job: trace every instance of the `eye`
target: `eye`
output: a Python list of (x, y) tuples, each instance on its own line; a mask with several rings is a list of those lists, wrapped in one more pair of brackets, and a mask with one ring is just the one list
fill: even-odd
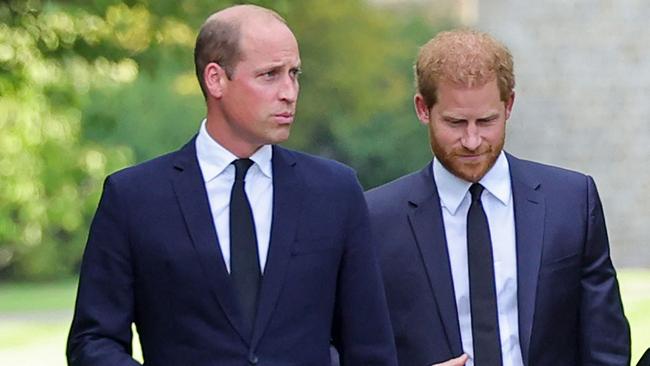
[(453, 126), (459, 126), (466, 122), (466, 120), (453, 118), (444, 118), (444, 121), (450, 125)]
[(278, 70), (274, 69), (272, 70), (271, 70), (264, 72), (261, 76), (267, 79), (272, 79), (277, 75), (277, 71)]
[(302, 69), (298, 68), (292, 68), (290, 71), (290, 73), (291, 77), (296, 79), (298, 78), (301, 73), (302, 75)]
[(479, 123), (485, 123), (485, 124), (493, 122), (497, 120), (498, 116), (499, 115), (493, 115), (495, 116), (490, 116), (485, 118), (479, 119), (476, 121)]

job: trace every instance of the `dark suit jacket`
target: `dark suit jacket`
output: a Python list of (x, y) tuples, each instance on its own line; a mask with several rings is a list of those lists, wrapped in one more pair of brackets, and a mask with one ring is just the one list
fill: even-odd
[(273, 146), (274, 193), (271, 238), (267, 262), (261, 286), (258, 311), (252, 336), (243, 333), (235, 297), (221, 253), (196, 155), (194, 139), (181, 150), (114, 174), (107, 178), (101, 200), (91, 227), (82, 265), (75, 313), (69, 337), (67, 354), (70, 365), (111, 366), (138, 364), (130, 357), (131, 323), (136, 323), (146, 365), (321, 365), (330, 365), (330, 341), (339, 347), (344, 365), (395, 365), (396, 361), (393, 339), (379, 270), (370, 240), (367, 208), (354, 172), (342, 164)]
[[(610, 259), (608, 239), (601, 204), (592, 178), (578, 173), (526, 161), (507, 155), (510, 167), (515, 217), (517, 262), (519, 334), (524, 364), (529, 366), (596, 365), (630, 365), (630, 340), (628, 324), (624, 316), (615, 272)], [(410, 366), (429, 365), (463, 354), (440, 202), (430, 164), (422, 170), (370, 191), (366, 195), (370, 211), (372, 228), (377, 243), (400, 365)]]

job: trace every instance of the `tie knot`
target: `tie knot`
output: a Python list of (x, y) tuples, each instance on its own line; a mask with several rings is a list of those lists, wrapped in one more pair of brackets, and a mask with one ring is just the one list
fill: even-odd
[(469, 189), (472, 199), (473, 202), (478, 201), (480, 201), (481, 195), (484, 189), (484, 188), (481, 184), (477, 183), (473, 183), (470, 187)]
[(232, 164), (234, 164), (236, 170), (235, 173), (235, 180), (238, 181), (243, 181), (246, 174), (249, 168), (253, 165), (253, 161), (251, 159), (245, 158), (243, 159), (238, 159), (233, 161)]

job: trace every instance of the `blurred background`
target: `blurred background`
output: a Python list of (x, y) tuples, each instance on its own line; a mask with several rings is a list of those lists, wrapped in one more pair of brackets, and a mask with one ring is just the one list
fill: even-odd
[[(650, 122), (650, 104), (646, 101), (650, 92), (650, 33), (645, 31), (650, 5), (640, 0), (554, 0), (535, 2), (508, 0), (271, 0), (249, 2), (272, 8), (284, 16), (299, 40), (303, 69), (297, 117), (288, 146), (343, 161), (356, 169), (365, 188), (370, 188), (422, 167), (431, 159), (426, 130), (416, 121), (412, 106), (413, 84), (412, 65), (419, 46), (441, 30), (469, 25), (490, 32), (510, 47), (515, 59), (517, 97), (505, 147), (515, 155), (586, 172), (596, 178), (608, 223), (613, 257), (619, 271), (626, 313), (632, 325), (634, 362), (650, 344), (650, 298), (650, 228)], [(104, 177), (111, 172), (178, 148), (196, 133), (204, 113), (203, 99), (195, 78), (192, 52), (197, 30), (209, 13), (238, 1), (201, 0), (0, 0), (0, 363), (4, 365), (64, 365), (64, 346), (76, 290), (76, 278), (90, 220), (97, 204)]]

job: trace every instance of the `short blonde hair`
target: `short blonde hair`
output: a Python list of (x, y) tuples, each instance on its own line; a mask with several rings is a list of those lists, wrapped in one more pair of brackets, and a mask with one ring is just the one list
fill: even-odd
[(450, 31), (441, 32), (420, 48), (415, 67), (415, 72), (417, 91), (422, 95), (427, 107), (431, 108), (437, 102), (437, 85), (442, 80), (470, 87), (483, 85), (496, 77), (501, 100), (506, 101), (511, 95), (515, 85), (512, 56), (507, 47), (486, 33), (471, 29), (458, 29)]

